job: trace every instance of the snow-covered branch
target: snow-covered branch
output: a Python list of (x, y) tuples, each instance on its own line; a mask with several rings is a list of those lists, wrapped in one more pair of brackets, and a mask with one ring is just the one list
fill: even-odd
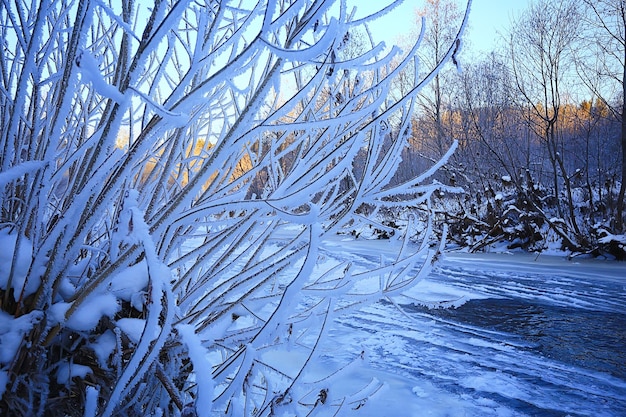
[[(133, 1), (121, 6), (106, 0), (69, 3), (44, 0), (38, 9), (23, 1), (0, 4), (0, 41), (13, 47), (2, 49), (0, 79), (1, 124), (0, 185), (0, 311), (0, 415), (186, 415), (271, 415), (280, 409), (314, 413), (323, 406), (360, 408), (381, 386), (376, 382), (350, 397), (337, 397), (329, 386), (333, 375), (312, 382), (308, 370), (318, 358), (317, 349), (334, 317), (408, 288), (427, 272), (437, 251), (430, 225), (430, 195), (442, 186), (428, 178), (445, 160), (402, 184), (391, 183), (401, 161), (416, 95), (450, 57), (455, 46), (425, 79), (417, 79), (407, 95), (394, 100), (389, 93), (400, 70), (414, 62), (416, 47), (407, 56), (374, 41), (345, 53), (352, 35), (392, 10), (398, 2), (358, 21), (343, 1), (158, 1), (149, 6)], [(339, 233), (348, 233), (357, 225), (379, 227), (385, 208), (405, 206), (409, 223), (423, 222), (426, 233), (415, 246), (410, 232), (402, 233), (398, 251), (380, 265), (346, 265), (330, 256), (326, 246)], [(306, 391), (320, 393), (315, 401), (305, 400)], [(5, 336), (20, 342), (4, 344)]]

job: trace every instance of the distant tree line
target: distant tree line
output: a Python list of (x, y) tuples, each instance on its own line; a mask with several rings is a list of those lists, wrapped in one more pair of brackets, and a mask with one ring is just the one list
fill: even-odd
[[(439, 174), (441, 182), (464, 187), (464, 194), (446, 195), (441, 201), (441, 214), (451, 223), (452, 241), (478, 251), (495, 242), (507, 241), (510, 247), (521, 247), (528, 250), (542, 250), (555, 245), (575, 253), (611, 254), (624, 258), (624, 245), (620, 238), (624, 231), (624, 192), (626, 181), (626, 128), (624, 116), (626, 4), (623, 0), (579, 1), (567, 0), (538, 0), (513, 19), (500, 47), (483, 55), (472, 55), (471, 46), (466, 47), (460, 59), (436, 76), (423, 92), (415, 116), (410, 147), (405, 150), (398, 178), (422, 170), (443, 154), (455, 139), (460, 145), (451, 161)], [(437, 62), (441, 46), (449, 42), (455, 22), (462, 18), (462, 7), (452, 0), (429, 0), (419, 13), (429, 16), (422, 50), (421, 63)], [(413, 76), (409, 67), (404, 73), (407, 80)]]

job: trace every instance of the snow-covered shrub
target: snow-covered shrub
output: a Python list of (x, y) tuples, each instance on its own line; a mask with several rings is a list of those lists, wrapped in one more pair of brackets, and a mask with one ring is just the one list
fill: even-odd
[[(400, 50), (370, 41), (359, 54), (342, 55), (354, 30), (362, 30), (393, 9), (397, 2), (369, 16), (358, 15), (342, 1), (156, 1), (150, 4), (102, 1), (42, 2), (5, 2), (0, 5), (0, 38), (4, 45), (1, 64), (0, 177), (0, 415), (48, 415), (115, 416), (154, 415), (272, 415), (280, 410), (360, 408), (374, 387), (353, 398), (337, 397), (328, 378), (313, 380), (306, 370), (316, 360), (316, 349), (334, 315), (406, 289), (427, 271), (435, 253), (425, 232), (422, 246), (402, 245), (393, 263), (369, 269), (350, 263), (318, 264), (325, 239), (350, 224), (370, 221), (380, 210), (405, 204), (427, 207), (438, 185), (427, 183), (434, 170), (390, 186), (406, 139), (387, 130), (390, 119), (404, 131), (409, 124), (415, 95), (455, 51), (455, 42), (434, 73), (416, 80), (406, 96), (395, 100), (389, 95), (394, 77), (414, 59), (419, 42), (398, 61)], [(357, 283), (371, 278), (380, 284), (373, 293)]]
[(606, 200), (617, 195), (608, 193), (602, 196), (594, 195), (589, 198), (589, 192), (581, 187), (572, 188), (573, 213), (577, 220), (575, 226), (559, 207), (566, 207), (570, 198), (563, 193), (557, 195), (553, 188), (547, 187), (533, 179), (529, 170), (525, 170), (525, 175), (515, 181), (508, 175), (500, 176), (484, 181), (487, 185), (483, 189), (467, 183), (461, 184), (465, 191), (463, 198), (446, 196), (440, 201), (434, 200), (437, 211), (445, 214), (445, 220), (449, 225), (449, 240), (471, 251), (479, 251), (494, 247), (510, 249), (520, 248), (527, 251), (539, 251), (550, 250), (569, 251), (572, 255), (585, 253), (597, 256), (613, 256), (618, 258), (622, 256), (620, 247), (602, 239), (606, 235), (610, 235), (612, 220), (606, 213)]
[(505, 244), (508, 249), (520, 248), (530, 251), (540, 251), (545, 248), (550, 229), (544, 218), (546, 209), (545, 201), (549, 196), (545, 189), (530, 180), (520, 185), (512, 184), (510, 176), (504, 176), (500, 179), (489, 183), (485, 190), (467, 199), (463, 208), (464, 214), (462, 218), (468, 220), (450, 228), (451, 234), (455, 234), (463, 239), (462, 244), (474, 251), (482, 250), (495, 243)]

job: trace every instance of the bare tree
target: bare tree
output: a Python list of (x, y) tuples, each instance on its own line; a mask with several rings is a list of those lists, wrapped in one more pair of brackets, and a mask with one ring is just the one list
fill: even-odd
[[(522, 104), (530, 110), (528, 121), (529, 125), (544, 143), (550, 165), (555, 200), (560, 216), (567, 218), (568, 228), (564, 229), (562, 224), (553, 222), (546, 215), (546, 220), (552, 224), (554, 230), (563, 238), (565, 247), (578, 251), (585, 240), (578, 224), (572, 192), (571, 173), (567, 170), (564, 158), (567, 158), (560, 130), (565, 87), (568, 75), (568, 69), (573, 67), (572, 47), (578, 38), (581, 18), (577, 2), (570, 0), (541, 0), (531, 4), (529, 10), (513, 21), (509, 41), (509, 56), (515, 83), (523, 100)], [(562, 209), (559, 195), (562, 185), (565, 190), (566, 211)], [(571, 229), (575, 237), (570, 236), (566, 229)]]
[[(417, 11), (417, 16), (427, 16), (424, 40), (424, 46), (421, 51), (420, 58), (423, 63), (422, 71), (434, 68), (436, 64), (447, 51), (446, 44), (448, 45), (456, 39), (455, 34), (451, 31), (448, 22), (459, 22), (462, 18), (462, 14), (457, 2), (453, 0), (427, 0), (424, 8)], [(427, 89), (421, 97), (421, 107), (427, 116), (432, 119), (434, 141), (437, 156), (441, 156), (451, 140), (445, 130), (444, 113), (450, 104), (446, 99), (452, 86), (450, 70), (455, 67), (453, 65), (445, 71), (436, 74), (431, 85)], [(456, 52), (460, 52), (460, 47), (455, 53), (454, 64), (458, 64)]]
[[(590, 17), (587, 21), (591, 29), (589, 37), (592, 41), (590, 49), (599, 52), (590, 57), (583, 57), (581, 76), (586, 83), (608, 108), (615, 119), (621, 123), (620, 143), (621, 147), (621, 182), (617, 200), (615, 218), (615, 232), (624, 232), (626, 182), (626, 117), (626, 106), (625, 102), (626, 92), (626, 3), (621, 0), (583, 0), (588, 9)], [(592, 58), (585, 62), (585, 58)]]

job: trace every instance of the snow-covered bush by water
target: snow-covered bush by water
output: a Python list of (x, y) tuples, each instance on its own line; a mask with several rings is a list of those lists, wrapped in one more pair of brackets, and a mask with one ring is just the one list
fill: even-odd
[(396, 2), (366, 17), (344, 1), (155, 1), (153, 5), (105, 1), (42, 2), (9, 2), (0, 4), (2, 51), (0, 139), (0, 412), (3, 416), (44, 415), (108, 416), (165, 415), (270, 415), (288, 413), (341, 413), (360, 408), (376, 389), (376, 382), (349, 398), (334, 393), (331, 375), (311, 374), (310, 367), (316, 360), (316, 347), (334, 316), (409, 288), (427, 271), (437, 251), (426, 220), (420, 245), (400, 244), (395, 261), (368, 270), (343, 262), (321, 261), (320, 244), (343, 228), (373, 222), (378, 212), (409, 204), (425, 211), (406, 220), (428, 219), (430, 197), (442, 185), (428, 182), (435, 169), (397, 185), (390, 185), (406, 141), (415, 95), (456, 50), (454, 42), (433, 73), (415, 81), (407, 96), (392, 100), (393, 78), (414, 59), (419, 43), (405, 53), (372, 40), (359, 53), (343, 54), (357, 30), (362, 33), (382, 15), (393, 12)]

